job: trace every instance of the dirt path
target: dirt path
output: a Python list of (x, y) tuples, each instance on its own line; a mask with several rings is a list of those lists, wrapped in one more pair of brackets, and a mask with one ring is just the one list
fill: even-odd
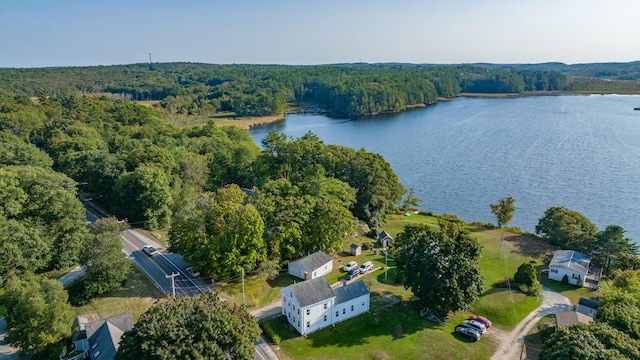
[(522, 342), (528, 333), (538, 322), (542, 317), (546, 315), (564, 311), (573, 311), (573, 306), (570, 300), (564, 296), (547, 288), (543, 287), (542, 294), (542, 302), (540, 306), (533, 311), (519, 323), (513, 331), (509, 332), (505, 332), (505, 336), (498, 337), (500, 344), (497, 350), (491, 358), (491, 360), (512, 360), (519, 359), (522, 348)]

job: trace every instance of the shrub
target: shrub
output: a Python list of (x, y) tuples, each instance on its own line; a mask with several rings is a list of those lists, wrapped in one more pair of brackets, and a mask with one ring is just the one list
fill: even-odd
[(568, 276), (566, 275), (564, 275), (561, 281), (561, 284), (566, 285), (570, 284), (569, 283)]
[(278, 345), (281, 341), (281, 339), (279, 335), (270, 327), (268, 323), (264, 322), (260, 322), (259, 324), (262, 329), (267, 336), (272, 340), (273, 344)]
[(496, 281), (495, 286), (495, 287), (502, 288), (508, 288), (510, 284), (512, 288), (515, 284), (513, 278), (509, 277), (504, 277)]
[(541, 294), (542, 289), (540, 285), (536, 284), (529, 286), (522, 284), (518, 284), (518, 290), (522, 293), (531, 296), (537, 296)]
[(431, 211), (419, 211), (419, 215), (428, 216), (434, 216), (433, 212)]
[(362, 250), (369, 250), (370, 248), (370, 247), (369, 243), (365, 242), (362, 245)]
[(522, 263), (519, 267), (514, 277), (514, 280), (519, 283), (530, 287), (537, 283), (537, 275), (536, 270), (531, 263)]

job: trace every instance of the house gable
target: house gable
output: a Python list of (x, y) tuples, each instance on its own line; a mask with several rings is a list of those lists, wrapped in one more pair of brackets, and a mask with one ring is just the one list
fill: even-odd
[(288, 268), (289, 266), (288, 274), (298, 277), (305, 280), (313, 279), (325, 275), (333, 270), (333, 259), (328, 255), (321, 251), (319, 251), (289, 263)]

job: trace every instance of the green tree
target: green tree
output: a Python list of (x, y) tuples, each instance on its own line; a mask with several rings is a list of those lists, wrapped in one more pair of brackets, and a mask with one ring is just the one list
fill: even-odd
[(540, 218), (536, 226), (535, 232), (552, 245), (563, 247), (583, 252), (592, 248), (598, 228), (586, 217), (581, 213), (562, 207), (551, 207), (545, 211), (544, 216)]
[(630, 338), (625, 334), (609, 327), (605, 324), (594, 323), (589, 325), (580, 324), (559, 328), (544, 342), (543, 348), (539, 355), (539, 360), (568, 360), (579, 359), (602, 360), (612, 359), (617, 360), (629, 360), (638, 358), (638, 342)]
[(608, 225), (605, 230), (599, 231), (596, 235), (596, 242), (593, 246), (594, 257), (602, 264), (606, 273), (608, 273), (612, 261), (616, 259), (621, 253), (632, 255), (636, 255), (638, 252), (638, 246), (629, 239), (624, 236), (624, 229), (617, 225)]
[(499, 199), (497, 204), (490, 204), (491, 211), (496, 218), (498, 228), (502, 228), (503, 226), (507, 226), (512, 220), (515, 212), (515, 208), (514, 203), (515, 203), (515, 199), (509, 196), (509, 197)]
[(236, 185), (230, 185), (218, 190), (213, 196), (200, 199), (192, 211), (186, 213), (182, 216), (177, 216), (170, 233), (171, 243), (170, 250), (183, 254), (187, 260), (197, 267), (210, 275), (225, 278), (242, 270), (250, 271), (256, 268), (259, 264), (267, 259), (267, 249), (263, 238), (264, 224), (260, 215), (252, 204), (245, 204), (246, 196), (242, 190)]
[(162, 170), (152, 165), (142, 165), (132, 172), (123, 174), (116, 182), (114, 191), (117, 195), (118, 203), (118, 212), (128, 219), (130, 223), (144, 222), (146, 227), (151, 229), (155, 229), (159, 227), (161, 223), (164, 223), (170, 214), (170, 206), (173, 202), (168, 179)]
[(515, 282), (529, 286), (533, 286), (537, 284), (537, 275), (536, 270), (531, 263), (522, 263), (519, 267), (514, 277)]
[(57, 280), (49, 279), (36, 280), (35, 278), (24, 280), (14, 278), (7, 283), (6, 289), (8, 297), (7, 305), (8, 309), (7, 316), (8, 331), (7, 342), (21, 349), (21, 353), (26, 354), (30, 349), (34, 354), (47, 353), (49, 348), (67, 336), (71, 335), (71, 328), (74, 312), (68, 301), (68, 294)]
[(255, 319), (244, 308), (232, 307), (220, 301), (214, 292), (193, 297), (181, 297), (168, 303), (158, 303), (143, 314), (132, 330), (126, 332), (122, 338), (116, 357), (117, 360), (186, 359), (253, 359), (254, 351), (253, 341), (258, 338), (260, 331)]
[(465, 232), (459, 231), (449, 231), (445, 232), (433, 229), (426, 224), (408, 224), (395, 240), (393, 250), (398, 268), (398, 276), (405, 287), (411, 289), (421, 305), (446, 312), (467, 309), (478, 297), (483, 290), (483, 283), (478, 267), (478, 262), (481, 252), (481, 247), (478, 242)]
[(85, 268), (86, 272), (83, 278), (84, 287), (83, 296), (83, 300), (88, 300), (97, 295), (103, 294), (117, 288), (123, 284), (131, 270), (130, 262), (122, 252), (122, 245), (120, 239), (120, 232), (126, 229), (126, 224), (117, 222), (117, 219), (112, 217), (96, 221), (92, 236), (89, 239), (86, 247), (81, 254), (80, 258), (80, 262)]
[(640, 290), (632, 288), (622, 288), (614, 286), (607, 289), (603, 290), (603, 295), (596, 315), (597, 321), (605, 322), (614, 328), (623, 332), (635, 339), (640, 339)]

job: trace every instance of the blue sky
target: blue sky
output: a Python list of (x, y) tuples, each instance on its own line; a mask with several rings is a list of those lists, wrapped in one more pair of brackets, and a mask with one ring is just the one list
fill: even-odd
[(555, 61), (570, 63), (603, 62), (623, 62), (640, 60), (640, 1), (634, 0), (474, 0), (431, 1), (405, 0), (388, 1), (368, 0), (321, 0), (317, 1), (289, 0), (190, 1), (138, 0), (0, 0), (0, 67), (28, 67), (125, 64), (148, 61), (149, 52), (154, 62), (186, 61), (211, 63), (312, 64), (351, 62), (467, 63), (476, 62), (509, 63), (533, 63)]

